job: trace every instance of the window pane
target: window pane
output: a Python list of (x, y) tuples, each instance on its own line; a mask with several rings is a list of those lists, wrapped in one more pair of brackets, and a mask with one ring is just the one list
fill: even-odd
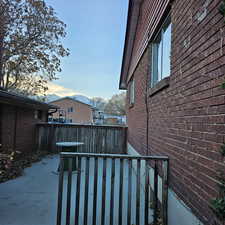
[(132, 80), (130, 86), (130, 104), (133, 104), (134, 102), (134, 80)]
[(131, 83), (129, 83), (129, 102), (131, 105)]
[(171, 22), (164, 27), (163, 34), (163, 59), (162, 64), (163, 62), (162, 71), (162, 78), (166, 77), (170, 75), (170, 68), (171, 52)]
[(160, 81), (162, 78), (161, 74), (162, 76), (162, 41), (161, 39), (158, 45), (158, 62), (157, 66), (158, 70), (158, 80), (156, 81)]
[(156, 43), (155, 42), (152, 46), (152, 70), (151, 85), (153, 86), (157, 83), (158, 77), (158, 71), (157, 67), (158, 61), (158, 48)]
[(129, 88), (129, 101), (131, 105), (132, 103), (132, 81), (130, 81)]
[(134, 79), (132, 82), (132, 103), (134, 103), (134, 97), (135, 93), (134, 86)]
[(161, 80), (162, 68), (162, 43), (161, 34), (162, 34), (161, 31), (155, 40), (153, 44), (152, 51), (152, 86), (154, 86), (157, 82)]

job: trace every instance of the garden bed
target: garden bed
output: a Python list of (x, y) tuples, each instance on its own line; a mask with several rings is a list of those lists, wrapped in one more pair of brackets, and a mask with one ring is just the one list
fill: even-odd
[(32, 163), (40, 161), (44, 156), (48, 154), (47, 152), (38, 152), (32, 153), (26, 154), (28, 153), (22, 153), (18, 151), (14, 151), (9, 153), (6, 152), (0, 153), (0, 183), (10, 180), (10, 179), (14, 179), (19, 176), (23, 175), (24, 168), (30, 167), (32, 164)]

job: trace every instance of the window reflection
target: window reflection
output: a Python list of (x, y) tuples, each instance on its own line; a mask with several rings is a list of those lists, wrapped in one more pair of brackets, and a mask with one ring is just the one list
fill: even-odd
[(170, 76), (170, 72), (171, 52), (171, 21), (169, 16), (164, 23), (161, 29), (153, 42), (152, 47), (152, 70), (151, 85), (153, 86), (158, 82), (164, 78)]

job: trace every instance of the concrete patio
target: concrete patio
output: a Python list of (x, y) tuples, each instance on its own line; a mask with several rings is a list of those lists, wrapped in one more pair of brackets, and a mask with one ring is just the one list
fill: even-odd
[(49, 156), (45, 158), (40, 162), (34, 164), (29, 168), (25, 168), (24, 175), (13, 180), (0, 184), (0, 225), (48, 225), (55, 224), (56, 216), (57, 190), (58, 180), (58, 176), (51, 172), (56, 170), (58, 163), (58, 156)]

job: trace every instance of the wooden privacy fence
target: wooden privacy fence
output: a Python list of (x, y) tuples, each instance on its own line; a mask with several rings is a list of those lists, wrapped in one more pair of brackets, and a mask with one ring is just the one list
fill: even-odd
[[(60, 153), (60, 167), (58, 196), (57, 219), (57, 225), (68, 225), (72, 224), (77, 225), (140, 225), (148, 225), (153, 222), (154, 225), (158, 224), (159, 215), (161, 217), (163, 225), (167, 225), (168, 183), (168, 157), (138, 156), (134, 156), (110, 154), (64, 153)], [(77, 172), (72, 174), (72, 165), (75, 157), (78, 163)], [(64, 167), (65, 159), (69, 164), (68, 172), (64, 172)], [(161, 182), (158, 182), (159, 177), (158, 170), (161, 174)], [(150, 210), (150, 199), (153, 199), (153, 201)], [(149, 190), (153, 188), (153, 192)], [(157, 203), (161, 200), (161, 204)]]
[(127, 131), (127, 127), (123, 126), (104, 126), (92, 125), (58, 124), (41, 123), (37, 125), (37, 147), (39, 151), (47, 151), (53, 152), (57, 150), (56, 146), (56, 142), (65, 142), (69, 141), (74, 142), (82, 142), (85, 144), (79, 148), (79, 152), (94, 153), (103, 153), (118, 154), (122, 154), (126, 153)]

